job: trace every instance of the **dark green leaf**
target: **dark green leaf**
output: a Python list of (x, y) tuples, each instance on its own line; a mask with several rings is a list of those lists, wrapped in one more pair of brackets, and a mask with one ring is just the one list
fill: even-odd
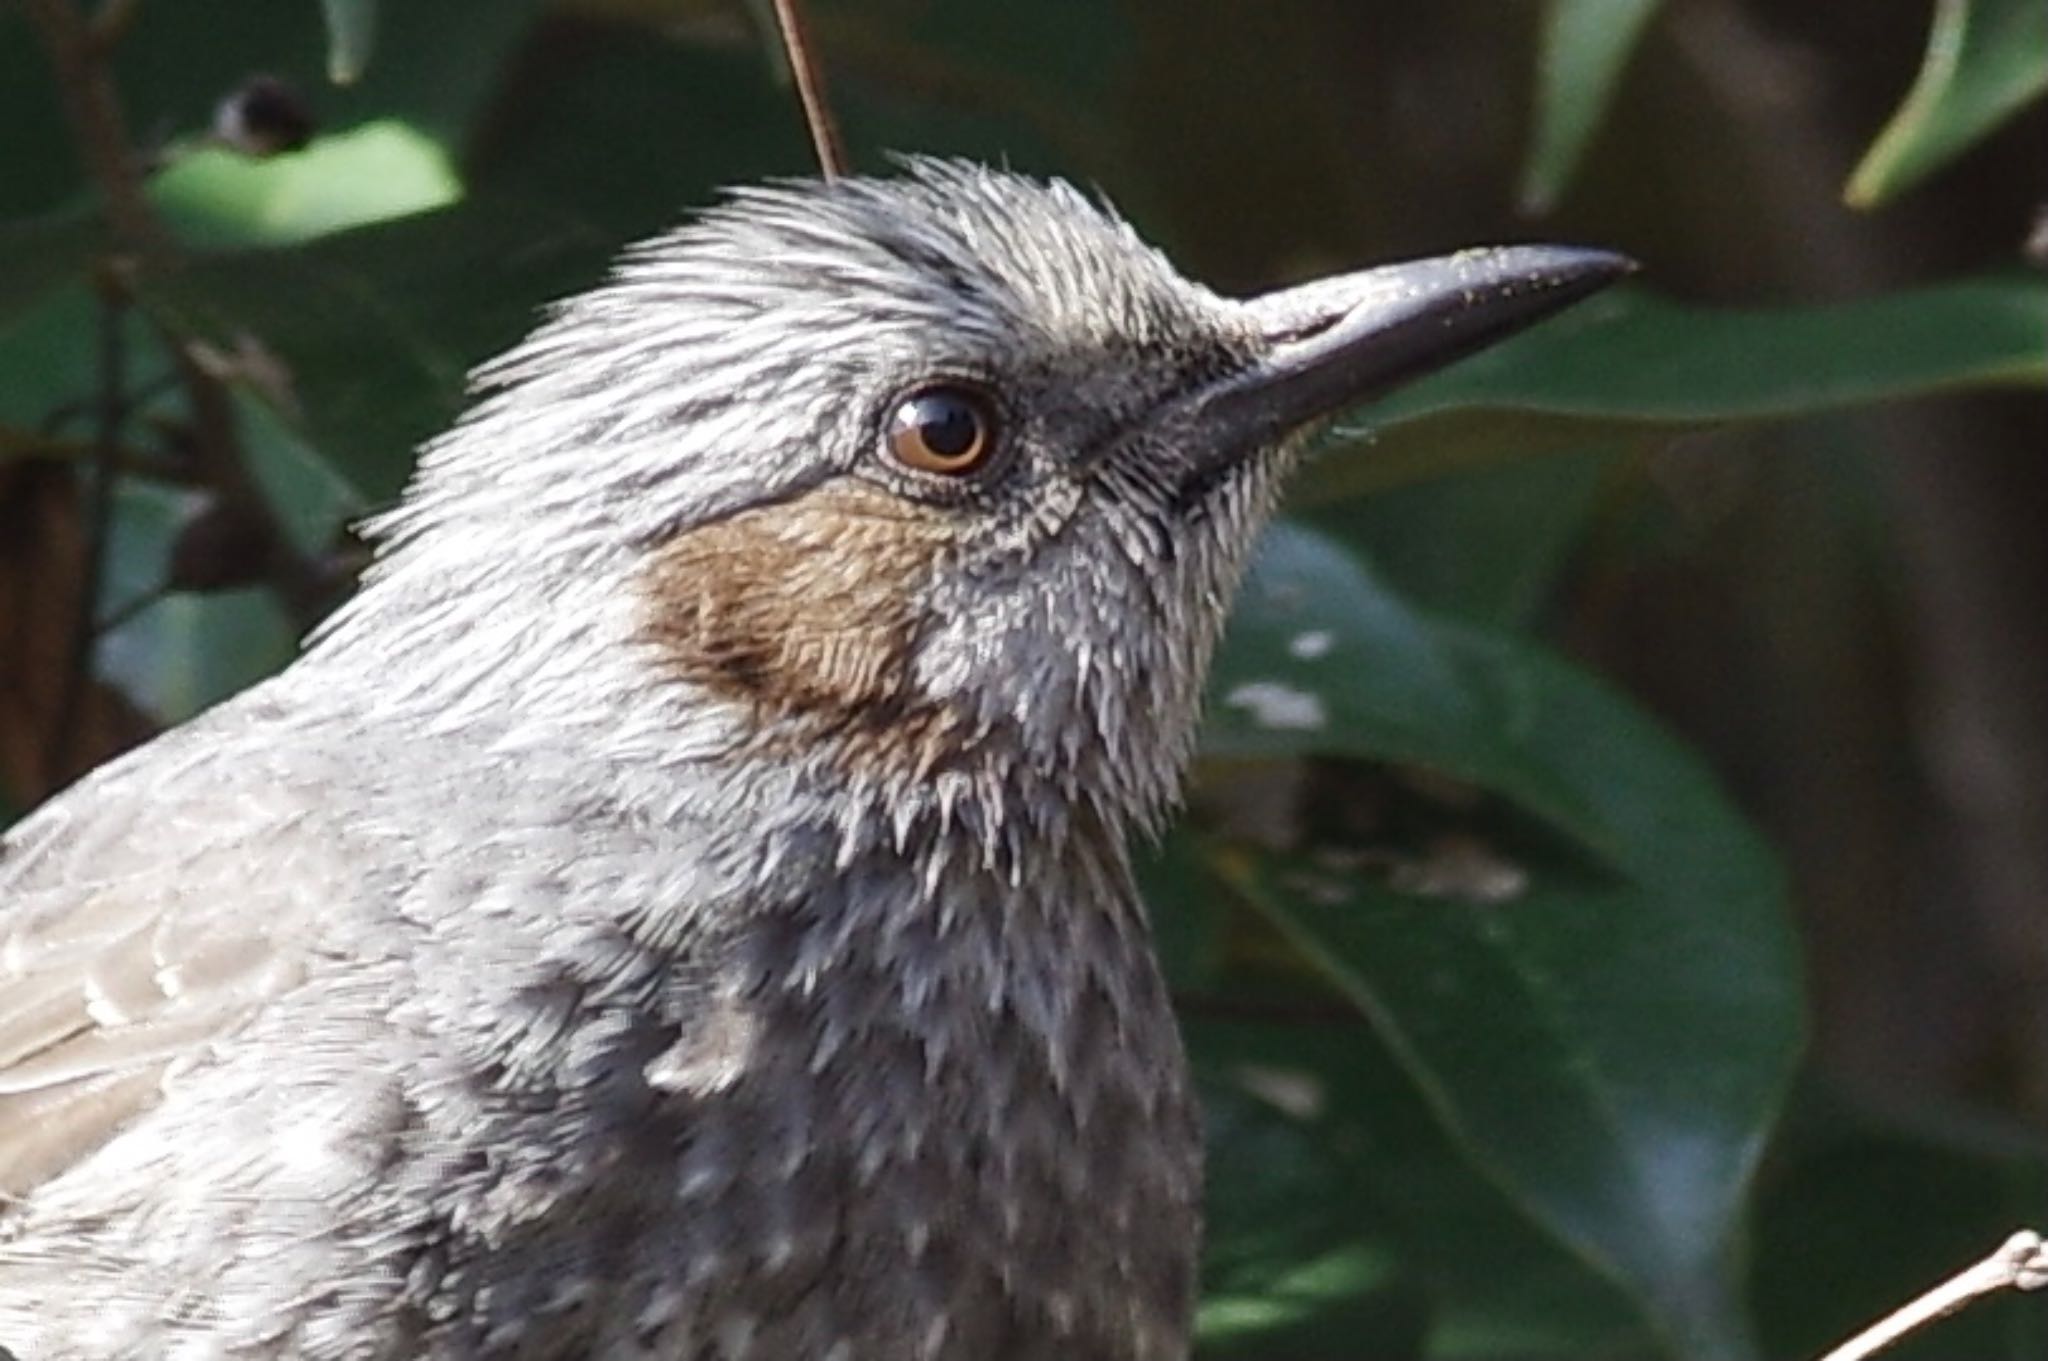
[(384, 502), (400, 487), (417, 443), (445, 427), (459, 411), (467, 370), (529, 331), (543, 303), (591, 285), (626, 237), (667, 226), (684, 200), (774, 161), (767, 149), (801, 146), (800, 124), (762, 112), (772, 98), (755, 63), (619, 33), (564, 54), (557, 77), (495, 128), (491, 154), (475, 164), (473, 197), (450, 209), (330, 235), (291, 251), (240, 252), (200, 257), (175, 273), (145, 280), (143, 301), (168, 328), (233, 350), (247, 342), (282, 362), (293, 399), (286, 407), (311, 447), (368, 503)]
[(459, 408), (466, 371), (528, 329), (538, 303), (592, 281), (613, 242), (584, 223), (525, 203), (473, 199), (457, 208), (330, 236), (298, 250), (237, 253), (196, 259), (180, 270), (145, 279), (141, 301), (174, 333), (202, 338), (231, 353), (251, 342), (282, 364), (290, 395), (289, 412), (302, 421), (305, 438), (366, 503), (392, 497), (410, 467), (414, 445), (448, 424)]
[(477, 192), (516, 196), (586, 220), (619, 241), (671, 227), (687, 206), (701, 202), (722, 186), (778, 174), (806, 174), (812, 166), (803, 122), (792, 95), (765, 80), (759, 60), (750, 52), (708, 51), (626, 28), (579, 32), (551, 52), (547, 80), (530, 82), (493, 123), (491, 136), (464, 168)]
[(1547, 603), (1593, 512), (1617, 459), (1610, 450), (1564, 450), (1555, 455), (1455, 473), (1331, 504), (1309, 520), (1363, 552), (1401, 597), (1422, 607), (1484, 624), (1525, 627)]
[(1222, 965), (1224, 914), (1221, 899), (1210, 891), (1202, 852), (1190, 830), (1178, 826), (1159, 844), (1142, 857), (1139, 872), (1146, 902), (1154, 906), (1152, 921), (1154, 943), (1170, 985), (1181, 990), (1208, 988)]
[(1541, 1222), (1617, 1277), (1632, 1282), (1661, 1328), (1693, 1355), (1744, 1354), (1734, 1256), (1742, 1200), (1800, 1038), (1797, 970), (1776, 863), (1694, 762), (1615, 692), (1525, 641), (1416, 616), (1329, 541), (1285, 527), (1268, 541), (1217, 667), (1209, 748), (1227, 754), (1322, 754), (1391, 759), (1441, 770), (1502, 794), (1575, 842), (1600, 868), (1544, 850), (1500, 852), (1469, 898), (1397, 893), (1336, 864), (1285, 867), (1237, 856), (1224, 862), (1231, 879), (1373, 1017), (1453, 1131)]
[[(10, 316), (0, 317), (0, 423), (32, 430), (44, 424), (57, 407), (89, 400), (95, 391), (97, 303), (89, 285), (76, 279)], [(68, 433), (77, 434), (87, 427), (74, 424)]]
[(1674, 431), (1726, 422), (1773, 420), (1962, 388), (2041, 385), (2048, 380), (2048, 281), (2016, 276), (1978, 279), (1838, 304), (1764, 310), (1700, 309), (1632, 290), (1610, 293), (1371, 407), (1305, 475), (1298, 494), (1302, 504), (1320, 503), (1510, 456), (1669, 435)]
[(83, 185), (82, 169), (39, 33), (30, 22), (22, 5), (0, 5), (0, 129), (0, 216), (45, 215), (76, 204)]
[(1208, 1361), (1265, 1361), (1276, 1356), (1298, 1361), (1344, 1361), (1359, 1356), (1416, 1355), (1424, 1332), (1425, 1310), (1412, 1282), (1403, 1280), (1378, 1215), (1316, 1132), (1231, 1083), (1216, 1083), (1202, 1093), (1208, 1128), (1207, 1238), (1196, 1355)]
[(1910, 91), (1854, 172), (1844, 194), (1852, 206), (1871, 208), (1909, 189), (1954, 158), (2048, 90), (2048, 5), (2038, 0), (1935, 0), (1933, 21), (1921, 68)]
[(105, 242), (104, 228), (96, 212), (73, 210), (32, 219), (0, 222), (0, 328), (65, 285), (82, 279)]
[[(1205, 1258), (1205, 1283), (1231, 1300), (1260, 1299), (1260, 1281), (1287, 1279), (1289, 1263), (1310, 1263), (1332, 1251), (1394, 1252), (1402, 1281), (1420, 1285), (1429, 1302), (1427, 1342), (1423, 1347), (1366, 1346), (1359, 1337), (1342, 1357), (1423, 1355), (1442, 1358), (1647, 1356), (1653, 1347), (1639, 1313), (1621, 1290), (1538, 1229), (1454, 1144), (1377, 1036), (1364, 1026), (1219, 1020), (1196, 1013), (1183, 1021), (1210, 1120), (1210, 1201), (1213, 1225)], [(1271, 1122), (1284, 1119), (1298, 1137), (1289, 1143), (1271, 1132)], [(1247, 1100), (1260, 1106), (1264, 1121), (1246, 1116)], [(1275, 1347), (1266, 1356), (1293, 1356)]]
[(1612, 101), (1624, 68), (1662, 0), (1549, 0), (1538, 59), (1533, 139), (1522, 175), (1521, 198), (1526, 210), (1548, 212), (1565, 190)]
[(1030, 5), (935, 5), (912, 11), (842, 5), (817, 11), (818, 30), (846, 78), (837, 83), (856, 157), (863, 169), (886, 169), (883, 153), (906, 150), (972, 156), (1029, 169), (1091, 163), (1113, 154), (1115, 116), (1109, 103), (1119, 77), (1129, 71), (1134, 44), (1133, 19), (1122, 7), (1082, 0), (1045, 0)]

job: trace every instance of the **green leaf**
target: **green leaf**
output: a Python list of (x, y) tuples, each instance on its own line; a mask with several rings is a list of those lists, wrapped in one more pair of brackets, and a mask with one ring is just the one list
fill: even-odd
[[(238, 251), (198, 257), (173, 274), (144, 279), (142, 301), (173, 333), (196, 336), (232, 352), (250, 345), (281, 362), (290, 387), (283, 409), (311, 447), (368, 503), (387, 501), (401, 487), (417, 443), (445, 428), (460, 411), (467, 371), (530, 331), (543, 304), (592, 285), (625, 239), (672, 223), (680, 203), (773, 162), (766, 149), (787, 147), (795, 167), (802, 132), (753, 62), (732, 54), (710, 55), (620, 32), (563, 53), (553, 78), (494, 125), (490, 154), (467, 163), (473, 193), (454, 207), (328, 235), (291, 250)], [(379, 71), (400, 64), (397, 50)]]
[(1640, 1294), (1644, 1306), (1682, 1352), (1709, 1357), (1747, 1354), (1734, 1261), (1744, 1195), (1800, 1041), (1798, 974), (1776, 861), (1687, 754), (1611, 689), (1524, 640), (1416, 616), (1331, 542), (1298, 528), (1281, 528), (1259, 560), (1215, 673), (1208, 749), (1227, 755), (1330, 755), (1387, 759), (1432, 768), (1497, 792), (1577, 844), (1570, 854), (1542, 844), (1502, 853), (1471, 897), (1398, 892), (1352, 870), (1231, 855), (1219, 868), (1372, 1018), (1460, 1141), (1542, 1224)]
[(1618, 461), (1613, 450), (1594, 448), (1460, 472), (1338, 502), (1307, 519), (1362, 552), (1402, 598), (1424, 608), (1484, 624), (1525, 627), (1547, 605)]
[[(130, 700), (167, 727), (182, 721), (281, 669), (297, 652), (297, 631), (278, 600), (268, 589), (252, 588), (220, 592), (172, 594), (137, 613), (100, 638), (95, 664), (103, 678), (120, 687)], [(170, 552), (178, 531), (200, 503), (193, 494), (130, 481), (117, 489), (111, 531), (108, 574), (101, 603), (103, 615), (157, 589), (163, 581)]]
[(1225, 925), (1223, 903), (1215, 894), (1207, 892), (1208, 878), (1201, 849), (1187, 827), (1176, 825), (1158, 845), (1142, 850), (1138, 870), (1146, 901), (1159, 907), (1151, 920), (1154, 947), (1170, 985), (1178, 990), (1205, 989), (1214, 983), (1222, 964)]
[(247, 391), (236, 393), (236, 409), (245, 462), (286, 537), (299, 552), (314, 560), (332, 549), (343, 527), (372, 508), (359, 489), (346, 480), (277, 410)]
[(1633, 290), (1611, 292), (1366, 409), (1306, 472), (1296, 490), (1297, 504), (1318, 504), (1517, 455), (1667, 437), (1676, 431), (1729, 422), (1775, 420), (1965, 388), (2048, 384), (2048, 280), (2014, 276), (1981, 278), (1838, 304), (1776, 309), (1697, 308)]
[(179, 270), (143, 280), (140, 300), (170, 330), (236, 353), (252, 343), (282, 366), (288, 398), (283, 407), (301, 426), (305, 438), (365, 503), (388, 500), (404, 481), (417, 443), (446, 426), (459, 409), (466, 373), (477, 361), (517, 339), (531, 325), (538, 303), (591, 282), (613, 242), (581, 221), (523, 202), (474, 198), (455, 208), (337, 234), (292, 251), (241, 252), (198, 258)]
[[(93, 290), (84, 281), (73, 281), (9, 316), (0, 317), (0, 423), (27, 429), (42, 427), (56, 407), (92, 400), (97, 388), (97, 334), (99, 305)], [(83, 437), (85, 428), (74, 424), (67, 433)]]
[[(1653, 1346), (1639, 1312), (1624, 1292), (1539, 1230), (1454, 1144), (1375, 1033), (1359, 1022), (1305, 1024), (1218, 1019), (1198, 1013), (1183, 1015), (1183, 1026), (1208, 1113), (1210, 1230), (1205, 1247), (1205, 1292), (1277, 1311), (1302, 1296), (1286, 1284), (1327, 1255), (1394, 1253), (1400, 1268), (1395, 1283), (1421, 1286), (1430, 1306), (1425, 1346), (1367, 1345), (1360, 1335), (1338, 1355), (1452, 1358), (1646, 1356)], [(1375, 1293), (1347, 1307), (1324, 1293), (1330, 1334), (1379, 1302), (1382, 1309), (1402, 1298), (1379, 1277), (1360, 1276), (1358, 1288)], [(1284, 1141), (1271, 1126), (1283, 1118), (1297, 1134)], [(1294, 1351), (1273, 1346), (1264, 1355), (1290, 1358)], [(1245, 1112), (1249, 1100), (1265, 1114), (1263, 1121)]]
[(1617, 90), (1623, 70), (1662, 0), (1549, 0), (1538, 59), (1532, 141), (1524, 167), (1519, 195), (1526, 210), (1539, 213), (1551, 210), (1576, 171)]
[(1935, 0), (1932, 26), (1919, 73), (1903, 101), (1851, 176), (1843, 197), (1859, 209), (1877, 206), (1919, 183), (2048, 90), (2048, 7), (2039, 0)]
[(1373, 1208), (1357, 1195), (1354, 1179), (1315, 1132), (1230, 1083), (1218, 1081), (1202, 1091), (1209, 1155), (1202, 1301), (1197, 1316), (1197, 1356), (1205, 1361), (1263, 1361), (1280, 1355), (1296, 1361), (1345, 1361), (1358, 1356), (1416, 1355), (1424, 1331), (1425, 1309), (1412, 1281), (1404, 1279)]
[(189, 246), (212, 249), (296, 244), (343, 230), (445, 207), (461, 199), (463, 187), (443, 147), (404, 122), (376, 121), (313, 142), (302, 151), (258, 160), (213, 147), (185, 156), (152, 180), (151, 197), (180, 238)]
[(378, 7), (377, 0), (321, 0), (321, 7), (328, 34), (328, 76), (336, 85), (349, 85), (357, 81), (367, 67), (376, 34)]
[[(142, 281), (141, 302), (174, 334), (202, 339), (283, 379), (249, 386), (288, 417), (304, 441), (362, 503), (388, 502), (404, 482), (417, 444), (446, 427), (460, 411), (468, 371), (530, 330), (542, 304), (592, 285), (626, 237), (672, 221), (679, 198), (740, 175), (762, 142), (795, 147), (800, 134), (781, 117), (767, 134), (761, 111), (772, 97), (752, 64), (727, 55), (711, 57), (629, 35), (595, 47), (497, 128), (491, 146), (507, 159), (476, 167), (477, 192), (453, 207), (326, 235), (290, 250), (233, 251), (203, 256)], [(371, 160), (397, 146), (416, 168), (436, 166), (420, 145), (385, 132), (356, 151)], [(303, 227), (318, 221), (308, 206), (285, 217)], [(614, 147), (616, 154), (590, 155), (592, 144)], [(694, 121), (702, 137), (678, 129)]]

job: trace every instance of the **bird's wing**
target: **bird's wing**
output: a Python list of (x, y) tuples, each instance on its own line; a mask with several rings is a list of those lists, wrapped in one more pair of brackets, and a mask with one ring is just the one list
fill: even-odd
[(336, 889), (334, 853), (314, 831), (311, 807), (207, 747), (206, 734), (179, 732), (102, 772), (46, 805), (0, 841), (0, 1224), (9, 1204), (86, 1157), (157, 1099), (181, 1070), (205, 1061), (210, 1047), (301, 977), (305, 938), (323, 891)]

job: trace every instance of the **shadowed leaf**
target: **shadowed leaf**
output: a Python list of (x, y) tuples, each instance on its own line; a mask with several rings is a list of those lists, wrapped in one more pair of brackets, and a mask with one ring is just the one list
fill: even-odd
[(1391, 760), (1441, 771), (1502, 795), (1577, 845), (1570, 853), (1542, 843), (1493, 851), (1483, 875), (1401, 881), (1358, 869), (1344, 846), (1300, 863), (1226, 851), (1217, 867), (1367, 1013), (1468, 1152), (1553, 1233), (1632, 1288), (1661, 1329), (1688, 1356), (1748, 1355), (1734, 1254), (1744, 1196), (1800, 1040), (1798, 975), (1776, 862), (1691, 758), (1612, 690), (1525, 640), (1417, 616), (1328, 540), (1285, 526), (1272, 537), (1250, 581), (1215, 674), (1208, 750), (1230, 756), (1328, 755)]
[(253, 337), (280, 370), (264, 396), (286, 394), (307, 440), (367, 504), (389, 499), (402, 483), (417, 443), (445, 426), (459, 409), (466, 372), (480, 359), (515, 340), (531, 325), (537, 304), (596, 277), (613, 242), (581, 221), (528, 203), (493, 199), (328, 237), (295, 251), (239, 252), (195, 259), (183, 269), (144, 280), (140, 299), (167, 328), (231, 352)]

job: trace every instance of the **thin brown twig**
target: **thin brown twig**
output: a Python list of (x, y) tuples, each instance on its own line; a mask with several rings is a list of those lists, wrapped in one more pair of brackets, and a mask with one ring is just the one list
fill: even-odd
[(97, 390), (93, 450), (89, 466), (76, 579), (80, 602), (73, 615), (63, 681), (58, 690), (57, 708), (45, 742), (44, 778), (53, 788), (71, 775), (85, 698), (92, 681), (92, 664), (99, 634), (95, 620), (109, 552), (114, 489), (126, 410), (126, 290), (109, 268), (99, 290), (97, 319)]
[(773, 0), (777, 23), (799, 98), (823, 177), (829, 181), (846, 173), (847, 166), (843, 143), (827, 102), (822, 71), (816, 63), (810, 47), (799, 0)]
[(118, 97), (105, 65), (106, 44), (70, 0), (21, 0), (27, 15), (40, 31), (51, 59), (64, 109), (90, 174), (100, 188), (113, 234), (124, 248), (149, 253), (164, 245), (167, 238), (142, 191), (139, 164), (128, 139)]

